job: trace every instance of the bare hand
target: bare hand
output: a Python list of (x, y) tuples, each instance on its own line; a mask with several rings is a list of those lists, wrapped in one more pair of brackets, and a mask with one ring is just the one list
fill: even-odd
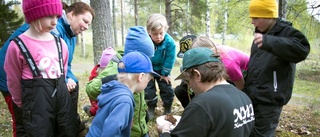
[(77, 84), (76, 83), (73, 79), (69, 78), (67, 84), (66, 84), (69, 92), (71, 92), (75, 89)]
[(171, 82), (171, 80), (169, 76), (161, 76), (160, 78), (160, 82), (161, 80), (165, 80), (167, 84), (170, 84)]
[(263, 39), (263, 35), (260, 33), (255, 33), (254, 38), (254, 44), (258, 46), (259, 49), (262, 45)]
[(158, 126), (158, 130), (159, 130), (161, 134), (163, 130), (171, 131), (169, 130), (172, 128), (170, 128), (172, 125), (172, 123), (168, 121), (166, 122), (161, 126)]

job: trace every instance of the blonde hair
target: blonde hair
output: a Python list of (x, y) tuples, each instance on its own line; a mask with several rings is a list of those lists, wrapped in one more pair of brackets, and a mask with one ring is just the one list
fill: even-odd
[(147, 31), (150, 32), (159, 30), (163, 28), (165, 32), (166, 31), (167, 31), (169, 27), (166, 19), (164, 15), (157, 13), (153, 14), (151, 14), (148, 19), (147, 22)]
[(42, 27), (40, 19), (38, 19), (36, 20), (31, 22), (30, 25), (33, 25), (36, 31), (40, 33), (42, 29)]
[(117, 76), (118, 81), (129, 87), (129, 89), (132, 89), (133, 86), (137, 84), (137, 80), (140, 74), (141, 73), (118, 73)]
[(198, 37), (197, 37), (193, 43), (191, 48), (204, 47), (210, 48), (214, 53), (214, 54), (219, 55), (219, 52), (216, 46), (213, 41), (211, 41), (208, 37), (204, 36), (200, 36)]

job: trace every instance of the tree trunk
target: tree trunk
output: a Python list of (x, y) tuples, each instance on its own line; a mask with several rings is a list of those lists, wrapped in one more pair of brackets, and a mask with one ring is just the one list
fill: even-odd
[(138, 0), (134, 0), (134, 13), (135, 17), (134, 15), (135, 19), (135, 26), (138, 26)]
[(168, 34), (172, 36), (172, 17), (171, 8), (171, 4), (172, 0), (165, 0), (165, 14), (168, 24), (169, 28), (167, 32)]
[[(83, 34), (81, 34), (81, 36), (79, 35), (76, 36), (77, 37), (76, 40), (78, 40), (76, 41), (76, 45), (79, 45), (80, 42), (83, 41)], [(82, 0), (70, 0), (70, 4), (68, 4), (70, 6), (72, 4), (76, 2), (77, 2)], [(82, 52), (82, 55), (84, 55), (84, 53)], [(81, 44), (81, 46), (83, 45)], [(84, 57), (84, 56), (83, 57)]]
[(278, 8), (279, 12), (279, 18), (285, 20), (286, 20), (287, 12), (287, 0), (279, 0), (279, 10)]
[[(77, 35), (77, 44), (78, 46), (80, 42), (81, 44), (81, 54), (84, 59), (86, 56), (86, 47), (85, 46), (84, 35), (82, 31), (80, 35), (81, 36)], [(73, 0), (72, 3), (79, 2), (82, 0)]]
[(209, 0), (206, 0), (206, 5), (208, 6), (206, 10), (205, 25), (206, 23), (206, 35), (209, 39), (210, 37), (210, 10), (209, 6), (210, 8), (209, 4)]
[(118, 46), (117, 36), (117, 32), (116, 17), (116, 11), (115, 0), (112, 0), (112, 6), (113, 8), (112, 9), (113, 23), (114, 36), (115, 46)]
[(226, 4), (225, 5), (224, 11), (225, 9), (224, 14), (224, 21), (223, 25), (222, 40), (222, 45), (225, 45), (225, 41), (227, 33), (227, 29), (228, 19), (228, 7), (227, 6), (228, 0), (225, 0)]
[(121, 0), (121, 36), (122, 46), (124, 46), (124, 41), (125, 37), (124, 34), (124, 16), (123, 18), (124, 10), (124, 2), (125, 1)]
[(92, 29), (93, 43), (94, 63), (96, 64), (98, 63), (101, 56), (102, 51), (106, 48), (109, 47), (114, 47), (114, 42), (113, 33), (111, 12), (110, 5), (110, 0), (90, 0), (90, 3), (94, 10), (96, 15), (94, 20), (92, 22)]
[(81, 33), (81, 40), (80, 38), (81, 44), (81, 49), (82, 57), (85, 58), (86, 56), (86, 49), (84, 39), (84, 35), (82, 31)]

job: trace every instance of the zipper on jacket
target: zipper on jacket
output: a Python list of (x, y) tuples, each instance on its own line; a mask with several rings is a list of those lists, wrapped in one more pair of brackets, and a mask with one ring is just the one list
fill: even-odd
[(166, 56), (165, 55), (165, 50), (163, 50), (162, 53), (162, 57)]
[(277, 80), (276, 71), (273, 71), (273, 80), (274, 88), (274, 92), (277, 92)]
[(141, 115), (142, 111), (141, 113), (142, 109), (142, 103), (140, 102), (144, 101), (142, 99), (142, 95), (141, 94), (143, 93), (138, 93), (139, 95), (140, 104), (139, 109), (139, 111), (138, 114), (139, 112), (138, 119), (139, 122), (138, 123), (140, 130), (140, 134), (141, 132), (140, 136), (143, 136), (143, 129), (140, 119), (141, 119)]

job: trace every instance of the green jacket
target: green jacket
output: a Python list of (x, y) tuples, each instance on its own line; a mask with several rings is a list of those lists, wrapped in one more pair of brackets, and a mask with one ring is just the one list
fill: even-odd
[[(145, 100), (145, 95), (143, 90), (141, 93), (133, 93), (134, 97), (135, 105), (134, 112), (133, 123), (131, 131), (131, 137), (141, 137), (148, 132), (148, 129), (146, 121), (146, 112), (147, 106)], [(87, 83), (86, 88), (87, 95), (88, 95), (90, 99), (95, 100), (96, 100), (98, 95), (101, 93), (101, 89), (102, 83), (101, 79), (109, 75), (113, 75), (118, 73), (117, 66), (118, 68), (118, 61), (115, 60), (121, 60), (123, 53), (123, 51), (119, 51), (116, 55), (117, 58), (112, 59), (107, 66), (98, 76)]]
[[(118, 64), (118, 62), (114, 61), (116, 59), (112, 59), (108, 64), (103, 71), (100, 72), (98, 76), (97, 76), (86, 84), (86, 90), (88, 97), (92, 100), (97, 100), (97, 96), (101, 93), (101, 89), (102, 83), (101, 79), (107, 76), (117, 74), (118, 72), (117, 68)], [(123, 52), (122, 51), (118, 51), (119, 52), (113, 57), (119, 60), (123, 57), (122, 56)]]

